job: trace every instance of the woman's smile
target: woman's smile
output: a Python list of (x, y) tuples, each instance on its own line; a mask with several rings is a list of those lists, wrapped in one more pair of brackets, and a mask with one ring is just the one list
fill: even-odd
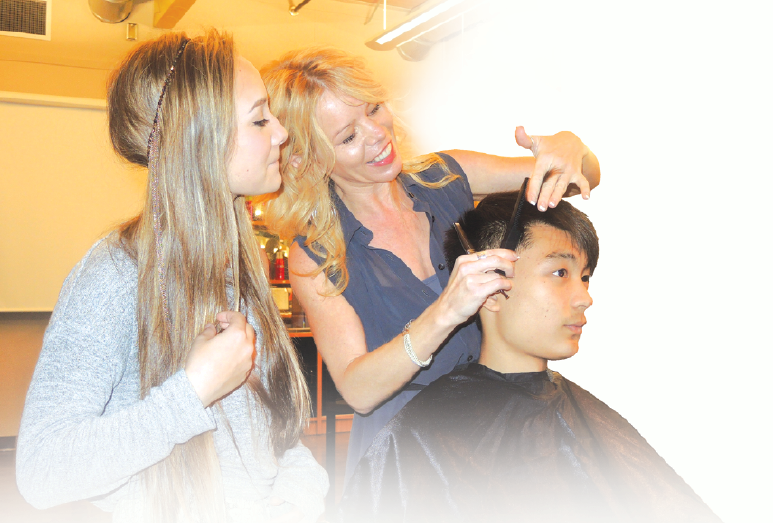
[(395, 155), (393, 146), (391, 140), (384, 149), (368, 164), (376, 166), (385, 165), (391, 163), (394, 159)]

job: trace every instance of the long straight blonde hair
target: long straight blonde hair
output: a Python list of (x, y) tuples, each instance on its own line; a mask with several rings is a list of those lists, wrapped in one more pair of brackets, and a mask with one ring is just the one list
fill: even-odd
[[(257, 366), (246, 382), (250, 405), (263, 412), (270, 428), (270, 440), (277, 457), (298, 442), (309, 413), (309, 397), (297, 356), (272, 297), (243, 197), (234, 198), (228, 186), (227, 165), (235, 144), (234, 47), (230, 36), (212, 31), (189, 41), (182, 51), (185, 34), (171, 33), (137, 46), (111, 75), (108, 87), (108, 116), (111, 141), (117, 153), (130, 162), (148, 168), (148, 141), (158, 107), (158, 162), (150, 169), (146, 205), (138, 217), (120, 226), (120, 245), (138, 264), (137, 312), (141, 397), (184, 367), (195, 336), (223, 310), (241, 310), (259, 323)], [(205, 433), (175, 447), (171, 455), (142, 474), (152, 521), (181, 521), (190, 520), (219, 522), (226, 520), (220, 471), (211, 433)], [(159, 106), (162, 87), (179, 51), (173, 76), (167, 86), (163, 103)], [(226, 418), (218, 402), (221, 419)]]
[[(263, 67), (261, 71), (269, 96), (272, 111), (287, 130), (289, 136), (282, 149), (281, 165), (283, 185), (276, 197), (265, 202), (265, 218), (268, 228), (284, 238), (291, 239), (299, 235), (306, 237), (305, 244), (324, 261), (309, 276), (313, 277), (323, 272), (335, 283), (334, 294), (340, 294), (347, 286), (349, 277), (346, 265), (346, 248), (340, 221), (330, 189), (330, 176), (335, 164), (334, 147), (320, 126), (316, 113), (320, 98), (326, 90), (338, 96), (347, 96), (366, 103), (384, 103), (388, 97), (385, 89), (376, 81), (362, 60), (332, 48), (310, 48), (290, 52)], [(410, 175), (419, 183), (432, 188), (443, 187), (457, 177), (449, 172), (441, 157), (431, 154), (409, 160), (403, 163), (403, 172)], [(440, 164), (447, 175), (436, 183), (425, 182), (418, 174), (434, 164)]]

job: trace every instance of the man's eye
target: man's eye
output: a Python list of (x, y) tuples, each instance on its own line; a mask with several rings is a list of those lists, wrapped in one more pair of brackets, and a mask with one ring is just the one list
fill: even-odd
[(369, 114), (372, 116), (373, 115), (380, 109), (381, 105), (380, 103), (378, 104), (376, 104), (372, 110), (371, 110)]
[(263, 119), (258, 121), (253, 122), (253, 124), (259, 127), (265, 127), (269, 122), (269, 120), (267, 119)]
[(582, 281), (585, 283), (589, 283), (590, 279), (590, 275), (585, 275), (582, 277)]
[(558, 270), (553, 272), (553, 275), (555, 275), (563, 278), (564, 277), (568, 276), (566, 275), (568, 274), (566, 269), (560, 269)]

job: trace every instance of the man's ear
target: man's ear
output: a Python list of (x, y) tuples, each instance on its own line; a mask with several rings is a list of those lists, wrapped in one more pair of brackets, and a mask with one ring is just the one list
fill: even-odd
[(300, 155), (291, 155), (290, 160), (290, 164), (296, 169), (300, 168), (301, 163), (301, 159)]
[(503, 297), (498, 293), (492, 295), (488, 297), (484, 303), (483, 302), (482, 308), (484, 308), (491, 312), (499, 312), (500, 308), (500, 304), (498, 300)]

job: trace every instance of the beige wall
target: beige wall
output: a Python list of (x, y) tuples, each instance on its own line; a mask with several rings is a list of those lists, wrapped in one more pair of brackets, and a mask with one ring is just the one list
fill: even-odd
[(29, 62), (0, 60), (0, 91), (84, 98), (93, 98), (104, 99), (106, 94), (106, 81), (109, 70), (95, 69)]
[(50, 312), (21, 312), (52, 310), (64, 278), (93, 242), (114, 224), (134, 214), (140, 207), (144, 191), (144, 174), (128, 169), (119, 162), (108, 146), (103, 110), (0, 102), (0, 176), (3, 186), (0, 197), (0, 309), (13, 312), (0, 312), (0, 437), (17, 435), (27, 389), (38, 357)]
[(145, 173), (128, 168), (118, 160), (108, 144), (105, 110), (0, 102), (0, 174), (4, 187), (0, 194), (0, 311), (52, 311), (64, 278), (92, 244), (116, 224), (137, 213), (143, 203)]
[(43, 335), (49, 319), (50, 313), (0, 313), (0, 437), (17, 436), (26, 394), (42, 344)]
[[(332, 0), (316, 0), (305, 7), (299, 16), (289, 16), (287, 1), (259, 2), (252, 0), (198, 0), (174, 28), (194, 36), (209, 26), (232, 33), (239, 52), (259, 67), (290, 49), (315, 45), (333, 45), (365, 57), (388, 88), (398, 87), (401, 79), (417, 69), (416, 65), (401, 60), (395, 52), (384, 53), (368, 49), (364, 43), (382, 31), (382, 13), (380, 0), (374, 12), (374, 6), (359, 2)], [(101, 23), (90, 13), (88, 2), (80, 1), (66, 7), (52, 9), (52, 35), (50, 41), (0, 35), (0, 91), (31, 93), (84, 98), (104, 98), (106, 76), (137, 43), (157, 37), (167, 31), (153, 27), (154, 2), (135, 2), (133, 11), (125, 22), (117, 24)], [(392, 26), (409, 15), (406, 9), (397, 9), (389, 1), (388, 24)], [(139, 41), (126, 41), (126, 23), (138, 24)]]

